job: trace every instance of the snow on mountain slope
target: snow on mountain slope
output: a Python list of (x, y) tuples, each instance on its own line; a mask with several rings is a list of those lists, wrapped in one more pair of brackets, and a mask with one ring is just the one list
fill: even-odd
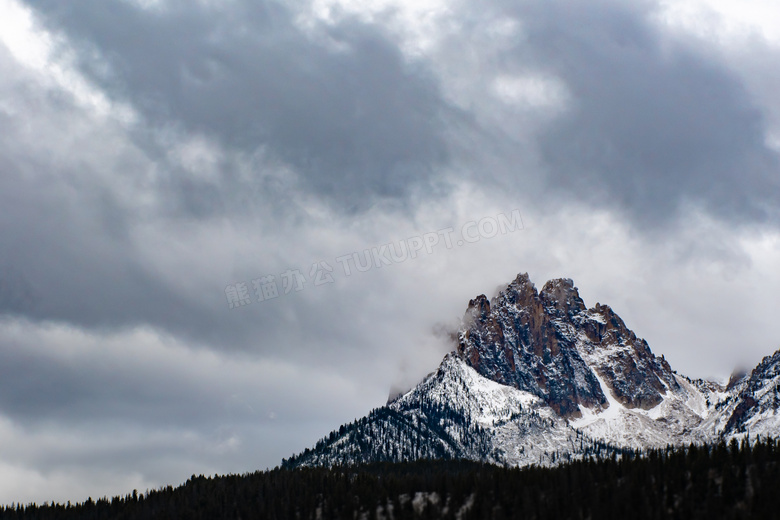
[(780, 406), (780, 350), (769, 356), (765, 357), (751, 373), (734, 386), (734, 396), (730, 406), (726, 409), (731, 412), (723, 428), (726, 435), (736, 437), (742, 437), (747, 435), (776, 436), (780, 435), (780, 416), (777, 411)]
[(446, 356), (437, 370), (411, 390), (363, 418), (332, 432), (312, 449), (283, 462), (286, 466), (351, 464), (356, 462), (393, 461), (427, 458), (462, 458), (521, 466), (532, 464), (547, 465), (579, 457), (614, 453), (623, 448), (642, 448), (710, 442), (751, 435), (780, 436), (780, 351), (765, 358), (750, 374), (731, 382), (727, 387), (701, 380), (693, 380), (674, 372), (663, 357), (654, 356), (645, 340), (638, 338), (609, 306), (598, 304), (588, 310), (570, 279), (550, 280), (539, 293), (526, 274), (521, 274), (490, 301), (483, 294), (469, 302), (454, 351)]
[(706, 405), (707, 397), (683, 377), (677, 376), (679, 390), (667, 391), (660, 403), (648, 410), (640, 408), (629, 408), (618, 402), (603, 382), (610, 404), (609, 408), (600, 412), (583, 409), (583, 417), (570, 421), (571, 425), (593, 437), (620, 446), (639, 448), (686, 444), (690, 442), (700, 443), (715, 439), (706, 421), (711, 409)]
[[(449, 354), (444, 360), (438, 370), (415, 388), (390, 404), (391, 409), (417, 416), (422, 403), (433, 403), (451, 407), (471, 422), (480, 426), (490, 435), (496, 461), (513, 465), (546, 464), (552, 462), (553, 454), (566, 453), (576, 457), (581, 454), (581, 446), (590, 445), (592, 441), (575, 430), (541, 399), (528, 392), (494, 382), (480, 375), (456, 354)], [(448, 431), (451, 437), (462, 442), (463, 428), (457, 424), (448, 424)]]
[(359, 420), (344, 426), (319, 442), (314, 448), (282, 462), (285, 467), (324, 465), (328, 466), (383, 461), (396, 461), (431, 458), (462, 458), (494, 463), (524, 466), (532, 464), (549, 465), (586, 456), (607, 455), (619, 450), (591, 438), (573, 428), (551, 408), (535, 395), (490, 380), (480, 375), (456, 354), (452, 353), (445, 357), (437, 371), (426, 377), (418, 386)]
[(608, 306), (599, 304), (588, 310), (570, 279), (550, 280), (538, 294), (527, 275), (521, 274), (490, 302), (480, 297), (470, 303), (464, 320), (466, 332), (460, 336), (458, 351), (473, 367), (485, 376), (533, 393), (553, 407), (576, 428), (593, 437), (615, 445), (634, 447), (664, 446), (685, 441), (701, 442), (712, 438), (705, 421), (709, 414), (710, 393), (675, 374), (664, 359), (653, 355), (645, 341), (637, 337)]

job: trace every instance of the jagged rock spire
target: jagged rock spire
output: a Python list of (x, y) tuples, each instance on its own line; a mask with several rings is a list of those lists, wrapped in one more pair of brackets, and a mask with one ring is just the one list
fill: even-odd
[(437, 370), (411, 390), (397, 394), (384, 406), (328, 435), (313, 448), (285, 462), (286, 466), (325, 465), (438, 458), (462, 458), (513, 465), (548, 464), (590, 456), (607, 456), (621, 446), (640, 448), (716, 441), (751, 436), (780, 436), (780, 351), (766, 358), (748, 375), (731, 380), (727, 388), (712, 382), (690, 379), (672, 371), (665, 359), (654, 355), (645, 341), (637, 336), (609, 306), (598, 304), (588, 310), (571, 279), (552, 279), (538, 292), (527, 274), (520, 274), (491, 300), (482, 294), (469, 302), (457, 340), (457, 349), (446, 356)]
[[(485, 377), (538, 395), (562, 416), (568, 418), (581, 416), (581, 407), (598, 410), (610, 406), (604, 390), (609, 390), (622, 405), (632, 408), (651, 408), (660, 402), (666, 389), (678, 387), (671, 370), (664, 360), (653, 355), (645, 341), (637, 337), (609, 307), (600, 305), (588, 310), (571, 279), (561, 278), (548, 281), (539, 294), (526, 272), (519, 275), (490, 302), (483, 294), (470, 302), (464, 318), (464, 329), (459, 336), (457, 351), (474, 368)], [(603, 388), (599, 377), (607, 388)]]

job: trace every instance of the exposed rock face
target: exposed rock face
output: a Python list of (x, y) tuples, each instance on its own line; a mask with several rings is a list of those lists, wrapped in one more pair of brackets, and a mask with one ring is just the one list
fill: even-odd
[(471, 301), (464, 317), (465, 330), (459, 336), (458, 352), (478, 372), (487, 378), (536, 394), (564, 418), (575, 418), (581, 415), (580, 406), (598, 410), (609, 406), (599, 377), (625, 407), (649, 409), (661, 402), (663, 394), (670, 388), (677, 389), (678, 385), (670, 367), (664, 360), (653, 355), (645, 341), (638, 338), (609, 307), (598, 304), (593, 309), (587, 309), (571, 279), (558, 279), (547, 282), (539, 294), (527, 274), (521, 274), (490, 302), (482, 295)]
[(579, 344), (580, 352), (594, 370), (603, 378), (617, 400), (623, 405), (629, 408), (649, 409), (659, 404), (667, 390), (680, 390), (679, 385), (670, 366), (665, 359), (655, 356), (644, 339), (637, 338), (634, 332), (628, 329), (620, 317), (608, 306), (597, 303), (595, 307), (579, 315), (575, 321), (579, 323), (585, 337)]
[(734, 409), (725, 426), (725, 430), (730, 433), (748, 433), (768, 435), (780, 435), (780, 416), (777, 411), (780, 406), (780, 351), (776, 351), (774, 355), (765, 357), (751, 373), (731, 385), (736, 394)]
[(349, 464), (361, 462), (413, 460), (424, 458), (463, 458), (521, 466), (532, 464), (548, 465), (589, 456), (608, 456), (624, 447), (649, 448), (761, 436), (780, 437), (780, 351), (765, 358), (750, 374), (733, 377), (726, 388), (714, 382), (690, 379), (674, 372), (664, 358), (655, 356), (645, 341), (635, 335), (609, 306), (598, 304), (588, 310), (570, 279), (549, 280), (538, 293), (526, 274), (521, 274), (491, 301), (482, 295), (470, 301), (453, 352), (447, 355), (437, 370), (409, 391), (391, 397), (389, 403), (366, 416), (329, 434), (312, 449), (284, 462), (286, 466)]
[(432, 373), (413, 389), (384, 406), (330, 434), (311, 449), (282, 462), (283, 467), (344, 465), (382, 461), (461, 458), (515, 466), (539, 465), (550, 466), (562, 461), (581, 459), (586, 456), (609, 456), (620, 450), (578, 431), (535, 395), (487, 379), (477, 373), (459, 356), (451, 353), (445, 357), (437, 371)]

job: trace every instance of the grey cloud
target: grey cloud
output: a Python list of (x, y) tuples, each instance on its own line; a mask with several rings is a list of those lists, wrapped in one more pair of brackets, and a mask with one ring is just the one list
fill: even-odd
[[(307, 223), (286, 218), (283, 201), (294, 198), (301, 186), (274, 186), (274, 179), (259, 173), (249, 186), (243, 185), (230, 158), (218, 165), (223, 174), (217, 182), (194, 178), (163, 159), (162, 142), (146, 141), (138, 151), (121, 130), (97, 127), (94, 144), (55, 160), (35, 147), (20, 151), (18, 131), (9, 125), (1, 161), (5, 175), (0, 200), (7, 209), (0, 241), (0, 304), (6, 313), (71, 323), (95, 330), (150, 325), (215, 349), (249, 349), (279, 357), (307, 351), (306, 362), (319, 363), (333, 345), (364, 360), (372, 355), (356, 347), (372, 336), (370, 330), (339, 325), (365, 309), (360, 286), (332, 293), (342, 304), (322, 306), (312, 293), (294, 295), (273, 304), (228, 311), (222, 291), (226, 285), (293, 268), (305, 269), (318, 258), (304, 250), (286, 251), (298, 241), (290, 236)], [(160, 128), (172, 120), (174, 140), (178, 131), (210, 134), (247, 155), (264, 142), (308, 174), (316, 191), (371, 202), (363, 187), (375, 195), (400, 194), (410, 183), (380, 170), (400, 165), (389, 157), (407, 148), (404, 139), (424, 147), (443, 145), (437, 117), (444, 108), (429, 73), (413, 72), (393, 44), (352, 19), (316, 31), (346, 46), (338, 51), (317, 44), (291, 23), (291, 13), (271, 3), (260, 7), (235, 3), (217, 13), (210, 7), (170, 3), (162, 11), (148, 11), (128, 3), (85, 2), (74, 5), (42, 2), (33, 5), (52, 28), (63, 29), (80, 52), (82, 70), (114, 96), (129, 100)], [(575, 97), (570, 113), (538, 126), (542, 165), (548, 185), (562, 194), (631, 213), (640, 224), (669, 221), (686, 201), (705, 203), (713, 210), (757, 219), (775, 196), (769, 173), (775, 157), (763, 147), (761, 119), (738, 80), (713, 54), (661, 32), (648, 22), (649, 10), (601, 1), (598, 9), (552, 3), (505, 6), (500, 16), (515, 16), (524, 28), (516, 46), (484, 58), (487, 73), (542, 70), (562, 78)], [(220, 260), (185, 288), (175, 282), (176, 272), (149, 260), (149, 249), (169, 246), (150, 242), (142, 227), (170, 230), (172, 243), (180, 237), (176, 219), (217, 213), (243, 197), (270, 209), (258, 213), (257, 241), (268, 240), (266, 251), (248, 259), (237, 246), (233, 267)], [(118, 200), (116, 183), (157, 167), (163, 172), (149, 190), (163, 201), (152, 210)], [(502, 186), (529, 201), (537, 193), (527, 193), (529, 168), (513, 171), (514, 153), (502, 143), (489, 149)], [(85, 116), (63, 101), (50, 101), (43, 95), (29, 104), (43, 115), (34, 127), (52, 126), (66, 131), (70, 120), (81, 125)], [(105, 154), (110, 175), (84, 175), (84, 159)], [(189, 245), (170, 252), (181, 256), (181, 270), (193, 268), (186, 256), (212, 254)], [(337, 150), (361, 138), (371, 142), (346, 154)], [(398, 182), (398, 193), (379, 187), (388, 178)], [(42, 140), (44, 148), (57, 140), (53, 134)], [(39, 201), (44, 211), (19, 201)], [(156, 145), (159, 156), (145, 156)], [(356, 167), (363, 160), (377, 167)], [(466, 23), (464, 37), (475, 27)]]
[[(80, 70), (110, 97), (130, 103), (143, 116), (140, 125), (128, 127), (88, 113), (65, 94), (40, 85), (0, 49), (0, 314), (27, 322), (33, 331), (65, 322), (91, 340), (121, 335), (138, 327), (169, 335), (184, 347), (175, 359), (151, 355), (135, 342), (114, 343), (68, 359), (59, 340), (0, 344), (0, 426), (21, 430), (2, 460), (21, 460), (41, 470), (82, 468), (153, 473), (155, 484), (171, 483), (173, 472), (240, 471), (270, 465), (382, 401), (393, 379), (412, 384), (437, 364), (449, 343), (427, 337), (434, 322), (460, 317), (469, 299), (527, 270), (542, 280), (555, 276), (572, 277), (597, 300), (635, 310), (637, 332), (659, 338), (651, 347), (666, 354), (685, 344), (684, 373), (714, 344), (706, 372), (727, 364), (729, 318), (749, 324), (751, 354), (764, 351), (767, 315), (749, 306), (757, 289), (777, 281), (754, 276), (740, 287), (712, 282), (724, 271), (764, 273), (743, 252), (739, 235), (705, 223), (675, 221), (684, 203), (702, 204), (715, 214), (752, 222), (766, 220), (777, 200), (776, 156), (763, 145), (764, 120), (739, 76), (713, 51), (650, 24), (653, 4), (627, 5), (603, 1), (493, 4), (452, 8), (461, 28), (422, 61), (408, 62), (384, 28), (348, 18), (306, 34), (292, 22), (294, 13), (272, 3), (166, 2), (161, 10), (145, 10), (129, 2), (50, 2), (27, 2), (45, 24), (75, 48)], [(229, 311), (223, 291), (226, 285), (292, 269), (307, 271), (312, 262), (344, 254), (515, 208), (528, 217), (526, 231), (337, 279), (335, 283)], [(572, 95), (571, 111), (555, 115), (513, 111), (490, 99), (483, 87), (495, 76), (530, 72), (560, 77)], [(199, 134), (217, 143), (216, 175), (198, 176), (167, 154)], [(471, 38), (487, 19), (519, 19), (521, 28), (512, 45), (482, 46)], [(471, 58), (475, 63), (460, 76), (473, 96), (454, 110), (442, 98), (438, 65), (456, 71)], [(438, 179), (439, 171), (450, 167), (470, 176), (459, 193), (411, 192)], [(682, 226), (660, 249), (635, 229), (664, 223)], [(258, 360), (287, 360), (294, 369), (276, 379), (253, 371)], [(242, 355), (248, 360), (243, 380), (223, 361)], [(216, 449), (235, 434), (245, 444), (225, 454)], [(203, 353), (214, 354), (214, 365), (187, 365)], [(744, 295), (723, 312), (713, 301)], [(605, 218), (590, 218), (596, 205), (607, 208)], [(615, 209), (634, 217), (625, 223), (613, 216)], [(12, 453), (30, 437), (24, 457)], [(103, 444), (90, 459), (91, 442)], [(508, 123), (479, 129), (486, 122)]]
[[(332, 413), (351, 406), (336, 399), (312, 396), (300, 384), (300, 379), (310, 379), (312, 383), (329, 384), (334, 395), (350, 391), (346, 381), (328, 373), (256, 358), (223, 356), (216, 365), (217, 358), (212, 354), (196, 355), (169, 339), (150, 334), (127, 333), (86, 336), (66, 327), (49, 325), (38, 328), (30, 322), (20, 321), (14, 324), (4, 319), (0, 347), (0, 414), (26, 425), (40, 425), (55, 421), (61, 425), (79, 426), (96, 421), (108, 424), (131, 422), (135, 427), (215, 429), (227, 425), (257, 425), (268, 420), (267, 414), (272, 410), (284, 421), (321, 420), (325, 409)], [(16, 334), (7, 332), (16, 329)]]
[[(248, 351), (275, 358), (298, 358), (301, 364), (327, 364), (347, 370), (371, 358), (380, 347), (361, 348), (372, 339), (370, 329), (343, 326), (366, 307), (360, 298), (366, 287), (358, 284), (312, 289), (282, 297), (275, 301), (229, 311), (223, 291), (228, 284), (244, 281), (252, 292), (251, 279), (300, 268), (308, 278), (311, 263), (326, 258), (339, 270), (333, 259), (352, 250), (330, 248), (323, 258), (323, 239), (318, 240), (320, 251), (305, 244), (315, 231), (306, 231), (310, 221), (276, 212), (277, 201), (261, 187), (249, 194), (269, 206), (223, 224), (188, 221), (178, 210), (170, 210), (172, 182), (162, 166), (128, 140), (125, 130), (101, 118), (95, 118), (66, 99), (52, 99), (50, 92), (15, 66), (0, 47), (0, 67), (6, 75), (0, 89), (15, 104), (11, 114), (0, 111), (0, 172), (0, 208), (0, 310), (6, 316), (22, 317), (40, 323), (66, 323), (93, 332), (129, 330), (144, 325), (186, 340), (189, 346), (220, 351)], [(343, 222), (317, 221), (311, 225), (322, 235), (338, 238)], [(334, 352), (350, 352), (351, 364), (340, 360)], [(372, 247), (374, 240), (358, 240), (357, 246)], [(339, 305), (323, 304), (323, 297), (338, 300)]]
[[(365, 306), (358, 297), (366, 288), (354, 283), (345, 291), (328, 286), (280, 297), (274, 301), (229, 311), (223, 291), (226, 285), (243, 280), (252, 292), (251, 279), (301, 268), (307, 278), (312, 262), (322, 259), (303, 247), (287, 250), (308, 235), (298, 227), (271, 221), (259, 226), (246, 225), (236, 238), (243, 244), (252, 238), (259, 246), (248, 249), (220, 238), (218, 226), (211, 233), (211, 248), (199, 247), (188, 224), (162, 218), (152, 210), (148, 215), (115, 199), (122, 185), (113, 186), (114, 178), (90, 169), (88, 161), (106, 143), (114, 144), (107, 164), (140, 161), (131, 148), (111, 143), (110, 129), (102, 128), (104, 141), (93, 142), (95, 149), (72, 151), (68, 158), (61, 157), (55, 146), (32, 144), (8, 126), (0, 150), (0, 205), (4, 210), (0, 225), (0, 308), (5, 316), (23, 317), (40, 323), (63, 322), (91, 331), (122, 331), (145, 325), (185, 339), (193, 348), (204, 347), (219, 351), (242, 350), (279, 358), (299, 358), (302, 364), (316, 364), (325, 360), (349, 369), (331, 350), (354, 351), (353, 364), (372, 358), (372, 350), (360, 349), (372, 332), (343, 326)], [(28, 123), (33, 130), (46, 126), (58, 128), (65, 120), (77, 125), (83, 115), (76, 111), (48, 110), (45, 122), (37, 121), (37, 113), (29, 112)], [(333, 258), (350, 250), (333, 250), (328, 259), (339, 270)], [(339, 305), (323, 304), (323, 296), (341, 301)], [(105, 207), (118, 214), (114, 223)], [(337, 234), (337, 229), (322, 231)]]
[[(0, 223), (0, 247), (3, 252), (0, 259), (0, 306), (6, 314), (27, 316), (43, 320), (58, 320), (98, 329), (134, 326), (146, 323), (163, 324), (176, 330), (199, 328), (198, 335), (205, 339), (215, 325), (212, 313), (173, 289), (153, 271), (153, 266), (144, 265), (131, 242), (113, 237), (99, 225), (100, 217), (91, 212), (94, 208), (89, 192), (73, 196), (68, 187), (52, 179), (38, 181), (22, 180), (25, 174), (6, 165), (3, 172), (10, 175), (1, 182), (0, 204), (16, 210), (11, 218)], [(14, 204), (15, 201), (35, 201), (41, 205)]]
[(549, 187), (565, 197), (624, 212), (641, 228), (650, 229), (676, 223), (685, 205), (697, 205), (720, 217), (741, 222), (777, 222), (780, 194), (778, 154), (765, 145), (767, 120), (743, 79), (718, 50), (692, 38), (664, 29), (654, 18), (659, 6), (651, 2), (627, 3), (608, 0), (592, 2), (493, 3), (492, 17), (516, 19), (522, 28), (511, 47), (497, 52), (493, 59), (498, 65), (492, 73), (540, 73), (562, 79), (570, 97), (567, 111), (557, 117), (538, 122), (532, 138), (539, 157), (539, 173), (546, 176)]
[[(110, 127), (101, 127), (97, 132), (81, 132), (92, 123), (83, 113), (65, 102), (54, 100), (30, 78), (14, 78), (14, 70), (0, 52), (0, 68), (7, 73), (3, 91), (14, 101), (14, 109), (21, 115), (14, 117), (0, 113), (0, 130), (4, 137), (0, 145), (0, 206), (3, 210), (0, 226), (0, 309), (4, 315), (26, 316), (36, 320), (63, 321), (94, 329), (132, 327), (142, 324), (153, 324), (206, 341), (220, 335), (212, 309), (176, 290), (142, 256), (143, 247), (133, 242), (131, 227), (132, 221), (147, 218), (140, 213), (128, 218), (128, 210), (117, 198), (117, 187), (101, 168), (109, 169), (117, 163), (138, 161), (137, 153), (123, 143), (118, 145)], [(89, 148), (77, 149), (86, 142)], [(93, 142), (94, 133), (101, 138)]]
[[(312, 442), (319, 432), (329, 430), (371, 405), (364, 395), (355, 395), (354, 383), (324, 371), (248, 357), (217, 356), (210, 353), (195, 354), (178, 341), (146, 331), (112, 334), (84, 334), (77, 328), (49, 324), (41, 326), (25, 320), (0, 320), (0, 424), (5, 442), (0, 450), (0, 458), (6, 463), (28, 464), (45, 473), (88, 471), (95, 473), (108, 471), (114, 476), (136, 471), (157, 484), (188, 475), (176, 473), (189, 466), (189, 472), (253, 470), (275, 465), (292, 450), (290, 442), (302, 446)], [(328, 390), (312, 396), (310, 384)]]
[[(78, 366), (56, 357), (25, 352), (21, 347), (4, 341), (0, 354), (0, 376), (0, 408), (4, 415), (25, 424), (55, 421), (61, 424), (83, 423), (98, 419), (102, 422), (124, 422), (131, 418), (134, 424), (151, 424), (162, 428), (174, 425), (178, 427), (207, 426), (203, 420), (207, 417), (212, 427), (227, 418), (220, 411), (219, 401), (222, 396), (182, 378), (180, 373), (170, 374), (172, 367), (147, 367), (130, 372), (122, 365), (122, 357), (132, 357), (132, 351), (114, 358), (102, 366), (87, 359), (79, 359)], [(161, 377), (161, 371), (169, 371), (169, 378)]]
[[(375, 198), (403, 199), (412, 185), (425, 185), (448, 160), (443, 126), (448, 107), (441, 101), (435, 79), (421, 67), (406, 61), (395, 43), (383, 36), (383, 29), (348, 18), (332, 26), (314, 26), (315, 36), (307, 35), (293, 23), (293, 13), (275, 2), (235, 2), (217, 6), (204, 3), (166, 2), (164, 9), (146, 10), (128, 2), (91, 1), (74, 3), (29, 2), (51, 30), (64, 33), (77, 50), (81, 70), (113, 97), (129, 101), (155, 126), (181, 125), (188, 132), (210, 136), (235, 149), (250, 152), (263, 147), (295, 169), (301, 176), (300, 188), (323, 195), (347, 210), (367, 209)], [(201, 190), (200, 211), (207, 210), (216, 194)], [(231, 178), (225, 174), (220, 190), (226, 190)], [(183, 179), (181, 191), (189, 189)]]

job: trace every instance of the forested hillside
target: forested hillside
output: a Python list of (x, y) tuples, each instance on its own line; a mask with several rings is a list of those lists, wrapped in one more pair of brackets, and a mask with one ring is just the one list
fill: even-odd
[(549, 468), (511, 468), (466, 461), (419, 461), (403, 463), (383, 463), (351, 467), (280, 469), (243, 475), (204, 477), (193, 477), (177, 489), (170, 486), (156, 490), (77, 504), (14, 505), (0, 509), (0, 519), (66, 519), (91, 520), (114, 519), (304, 519), (327, 518), (405, 519), (410, 518), (493, 519), (510, 518), (688, 518), (777, 518), (780, 512), (776, 497), (780, 484), (780, 443), (771, 439), (764, 441), (686, 447), (623, 453), (603, 460), (587, 459)]

